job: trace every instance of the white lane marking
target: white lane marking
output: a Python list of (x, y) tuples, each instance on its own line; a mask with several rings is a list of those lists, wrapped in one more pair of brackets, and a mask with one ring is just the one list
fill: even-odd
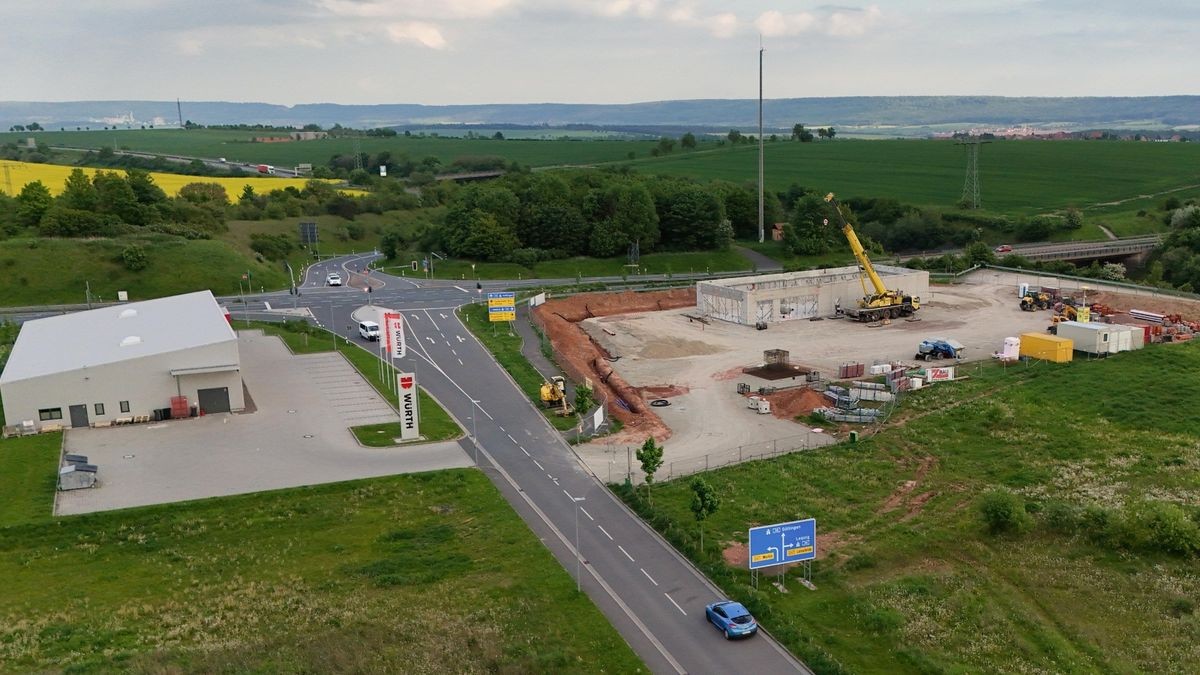
[(461, 358), (459, 358), (457, 359), (460, 365), (461, 366), (465, 366)]
[(433, 338), (429, 336), (426, 336), (426, 338), (431, 344), (435, 344), (435, 342)]
[(271, 310), (271, 307), (269, 302), (264, 301), (264, 303), (263, 303), (266, 310), (269, 311)]
[(564, 488), (563, 487), (563, 491), (566, 496), (573, 501), (574, 501), (574, 499), (570, 493)]
[(618, 547), (621, 551), (631, 562), (635, 562), (634, 558), (620, 545), (618, 545)]
[(456, 351), (452, 346), (451, 348), (451, 352), (456, 356), (458, 356)]
[(535, 459), (532, 459), (536, 466), (537, 465), (539, 469), (544, 471), (545, 470), (543, 466)]
[(498, 428), (503, 432), (505, 432), (505, 430), (503, 426), (499, 425), (498, 424)]
[(653, 585), (658, 586), (658, 584), (648, 573), (644, 568), (639, 568), (646, 577), (650, 580)]
[(419, 315), (416, 315), (415, 313), (410, 317), (406, 317), (409, 318), (410, 318), (414, 320), (419, 320)]
[(613, 537), (604, 529), (602, 525), (598, 525), (598, 528), (611, 540), (609, 541), (613, 540)]
[[(458, 286), (454, 286), (454, 288), (464, 293), (467, 293), (470, 292), (463, 288)], [(443, 318), (445, 318), (444, 315)]]
[[(437, 329), (441, 334), (442, 330), (433, 317), (430, 313), (428, 309), (424, 310), (426, 315), (433, 324), (435, 329)], [(444, 339), (444, 334), (443, 337)]]
[(581, 507), (581, 511), (589, 518), (589, 520), (593, 521), (595, 520), (586, 510)]
[(508, 438), (513, 442), (516, 443), (516, 439), (510, 434), (507, 434)]
[(527, 457), (532, 455), (522, 446), (518, 446), (526, 455)]
[(685, 617), (687, 614), (687, 612), (683, 610), (683, 608), (676, 602), (666, 593), (664, 591), (664, 595)]
[(465, 342), (465, 340), (461, 335), (457, 335), (456, 333), (455, 337), (458, 339), (459, 343), (461, 343)]
[(447, 319), (448, 318), (446, 314), (442, 313), (439, 312), (439, 316), (443, 319)]

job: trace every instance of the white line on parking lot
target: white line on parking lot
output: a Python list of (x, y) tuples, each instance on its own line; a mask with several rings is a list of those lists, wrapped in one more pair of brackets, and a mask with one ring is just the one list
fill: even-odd
[(618, 545), (618, 547), (621, 551), (631, 562), (635, 562), (634, 558), (620, 545)]
[(598, 525), (598, 528), (611, 540), (613, 540), (613, 537), (604, 529), (602, 525)]
[(653, 585), (658, 586), (658, 583), (648, 574), (644, 568), (639, 568), (646, 577), (650, 580)]
[(586, 510), (581, 507), (581, 510), (589, 519), (590, 520), (594, 521), (594, 519)]
[(683, 610), (683, 608), (671, 598), (668, 594), (664, 592), (664, 594), (667, 598), (682, 614), (686, 616), (687, 612)]

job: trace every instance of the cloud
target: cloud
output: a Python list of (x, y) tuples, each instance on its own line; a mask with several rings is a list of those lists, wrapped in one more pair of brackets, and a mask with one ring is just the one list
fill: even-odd
[(432, 19), (477, 19), (490, 17), (517, 4), (517, 0), (441, 0), (434, 2), (419, 0), (315, 0), (317, 6), (326, 13), (340, 18), (406, 19), (423, 18)]
[(705, 18), (702, 20), (714, 37), (721, 38), (729, 38), (736, 34), (739, 27), (739, 23), (737, 17), (731, 13), (724, 13)]
[(177, 45), (180, 53), (191, 56), (202, 54), (204, 50), (204, 42), (198, 38), (194, 37), (184, 37), (178, 40)]
[(817, 32), (837, 37), (854, 37), (862, 35), (883, 17), (882, 11), (874, 4), (864, 9), (839, 7), (826, 9), (826, 14), (820, 15), (805, 11), (787, 14), (774, 10), (763, 12), (753, 23), (765, 37), (779, 37), (794, 36), (806, 33)]
[(443, 49), (446, 45), (446, 41), (437, 25), (419, 21), (390, 23), (386, 28), (387, 35), (393, 42), (415, 42), (432, 49)]

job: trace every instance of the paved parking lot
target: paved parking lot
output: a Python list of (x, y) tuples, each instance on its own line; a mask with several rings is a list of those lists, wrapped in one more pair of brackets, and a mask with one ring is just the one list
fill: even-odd
[(221, 414), (183, 420), (104, 429), (74, 429), (66, 432), (66, 452), (87, 455), (99, 468), (98, 488), (59, 493), (55, 513), (66, 515), (386, 475), (470, 466), (470, 460), (457, 443), (448, 442), (389, 448), (364, 448), (358, 444), (348, 427), (399, 420), (395, 412), (340, 354), (292, 355), (278, 338), (265, 336), (258, 331), (243, 331), (238, 334), (243, 380), (257, 410), (246, 414)]

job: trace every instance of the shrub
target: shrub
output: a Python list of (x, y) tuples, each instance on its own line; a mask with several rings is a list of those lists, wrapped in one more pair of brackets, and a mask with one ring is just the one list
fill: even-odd
[(1028, 529), (1030, 518), (1026, 511), (1023, 501), (1019, 496), (1006, 490), (993, 490), (984, 494), (979, 503), (980, 513), (990, 533), (994, 534), (1013, 533), (1019, 533)]
[(1052, 501), (1047, 504), (1042, 512), (1042, 518), (1045, 525), (1051, 531), (1068, 534), (1072, 534), (1076, 532), (1080, 522), (1080, 513), (1076, 507), (1067, 503), (1058, 501)]
[(121, 258), (124, 265), (129, 271), (139, 271), (145, 269), (149, 263), (148, 258), (144, 249), (140, 244), (130, 244), (124, 248), (121, 254)]

